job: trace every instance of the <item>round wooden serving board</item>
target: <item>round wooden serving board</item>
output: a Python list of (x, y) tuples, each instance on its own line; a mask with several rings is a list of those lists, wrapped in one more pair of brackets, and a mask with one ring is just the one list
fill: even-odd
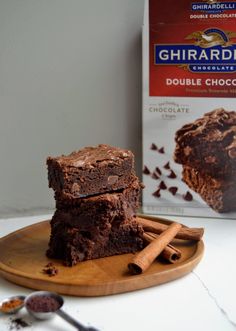
[[(157, 259), (145, 273), (140, 275), (131, 275), (128, 271), (127, 265), (131, 260), (134, 254), (126, 254), (82, 262), (72, 267), (67, 267), (63, 265), (61, 261), (55, 260), (50, 260), (45, 256), (50, 234), (50, 226), (49, 221), (42, 221), (14, 232), (0, 239), (0, 274), (9, 281), (32, 289), (52, 291), (64, 294), (78, 296), (99, 296), (132, 291), (149, 287), (171, 281), (187, 274), (197, 265), (203, 256), (204, 246), (203, 241), (197, 242), (176, 240), (172, 243), (182, 251), (182, 258), (175, 264), (171, 264), (160, 261)], [(51, 277), (41, 271), (49, 261), (52, 261), (58, 270), (58, 275)], [(171, 224), (171, 221), (142, 215), (144, 217), (167, 224)]]

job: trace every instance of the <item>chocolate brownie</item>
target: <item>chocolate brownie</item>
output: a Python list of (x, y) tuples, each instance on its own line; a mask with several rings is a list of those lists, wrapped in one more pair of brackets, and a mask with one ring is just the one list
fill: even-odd
[(83, 228), (84, 231), (88, 227), (95, 226), (99, 226), (107, 223), (111, 223), (116, 220), (120, 221), (131, 219), (135, 214), (139, 205), (139, 188), (140, 188), (138, 180), (137, 180), (129, 187), (120, 191), (98, 195), (96, 196), (75, 199), (76, 204), (72, 205), (66, 205), (64, 200), (60, 201), (60, 200), (57, 201), (58, 207), (53, 216), (51, 222), (52, 226), (55, 223), (64, 223), (69, 226)]
[(123, 189), (109, 193), (105, 193), (97, 195), (89, 196), (82, 198), (66, 198), (60, 193), (55, 192), (56, 208), (59, 209), (77, 209), (80, 217), (84, 217), (89, 219), (95, 215), (102, 213), (107, 212), (114, 214), (125, 215), (126, 211), (134, 214), (139, 207), (139, 202), (140, 192), (142, 185), (137, 177), (134, 177), (134, 181), (130, 182), (129, 186)]
[(134, 220), (129, 221), (123, 221), (121, 224), (116, 222), (107, 226), (103, 229), (99, 230), (97, 226), (92, 226), (86, 231), (82, 231), (81, 229), (69, 226), (62, 222), (58, 222), (56, 225), (52, 226), (51, 237), (47, 254), (48, 258), (54, 258), (61, 259), (69, 266), (75, 265), (77, 262), (86, 260), (127, 253), (133, 253), (143, 248), (143, 238), (142, 240), (143, 228)]
[(195, 169), (184, 165), (183, 170), (183, 181), (193, 190), (198, 193), (201, 197), (211, 208), (220, 213), (234, 211), (236, 210), (236, 203), (235, 205), (236, 197), (236, 181), (235, 177), (227, 179), (214, 178)]
[(236, 111), (227, 111), (222, 108), (220, 108), (205, 114), (204, 116), (191, 123), (184, 125), (181, 129), (176, 132), (175, 141), (176, 139), (176, 147), (174, 155), (174, 158), (176, 162), (196, 169), (205, 174), (215, 177), (222, 177), (222, 176), (231, 178), (236, 171)]
[(95, 147), (86, 147), (78, 151), (73, 152), (67, 156), (51, 157), (47, 158), (48, 173), (49, 187), (51, 187), (62, 196), (68, 198), (76, 198), (119, 190), (127, 187), (134, 178), (134, 156), (131, 151), (102, 144)]

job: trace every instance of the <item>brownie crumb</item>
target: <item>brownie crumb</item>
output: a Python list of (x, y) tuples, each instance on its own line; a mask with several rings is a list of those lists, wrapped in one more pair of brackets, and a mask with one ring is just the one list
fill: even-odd
[(159, 188), (163, 190), (167, 189), (167, 187), (164, 181), (161, 181), (159, 187)]
[(13, 330), (18, 330), (22, 328), (28, 327), (31, 325), (29, 324), (21, 318), (15, 318), (11, 320), (10, 323), (10, 328), (8, 329)]
[(152, 194), (153, 196), (158, 198), (161, 197), (160, 190), (160, 188), (158, 189)]
[(162, 175), (162, 173), (160, 169), (158, 168), (160, 167), (156, 167), (155, 170), (159, 175)]
[(144, 166), (143, 173), (147, 175), (151, 175), (149, 174), (151, 173), (147, 166)]
[(156, 144), (152, 143), (150, 149), (153, 150), (158, 150), (158, 148)]
[(160, 152), (158, 153), (164, 154), (165, 153), (164, 148), (165, 147), (161, 147), (158, 151)]
[(192, 194), (188, 191), (187, 190), (186, 194), (183, 195), (184, 200), (188, 201), (192, 201), (193, 199), (193, 198)]
[(173, 170), (171, 170), (169, 175), (166, 177), (173, 179), (175, 179), (177, 176)]
[(156, 174), (158, 173), (154, 172), (153, 173), (151, 177), (156, 180), (158, 180), (160, 177)]
[(162, 167), (168, 170), (170, 169), (170, 165), (169, 161)]
[(171, 187), (168, 189), (169, 191), (172, 195), (176, 195), (176, 194), (178, 190), (178, 188), (173, 186), (174, 187)]
[(58, 274), (58, 270), (52, 262), (49, 262), (43, 269), (43, 273), (47, 274), (50, 277), (54, 276)]

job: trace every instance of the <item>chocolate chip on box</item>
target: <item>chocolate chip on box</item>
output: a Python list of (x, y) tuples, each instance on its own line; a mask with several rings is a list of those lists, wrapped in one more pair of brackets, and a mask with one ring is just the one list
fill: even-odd
[(160, 198), (161, 197), (160, 188), (156, 190), (153, 194), (154, 197)]
[(143, 173), (149, 175), (151, 173), (147, 166), (144, 166)]
[(188, 190), (183, 196), (184, 200), (188, 201), (192, 201), (193, 200), (193, 196), (192, 195)]
[(159, 185), (159, 188), (162, 190), (166, 190), (167, 188), (167, 187), (164, 181), (162, 180)]
[(154, 171), (151, 177), (156, 180), (160, 178), (160, 175), (159, 177), (155, 171)]
[[(158, 166), (155, 166), (155, 168), (153, 172), (145, 165), (143, 170), (143, 174), (151, 177), (154, 181), (160, 180), (158, 187), (158, 189), (153, 192), (152, 195), (156, 198), (161, 198), (161, 190), (167, 190), (173, 195), (171, 196), (176, 196), (176, 195), (179, 190), (180, 189), (176, 186), (168, 186), (165, 181), (164, 178), (168, 178), (172, 180), (176, 180), (177, 176), (175, 172), (171, 167), (171, 161), (167, 161), (162, 167)], [(191, 193), (189, 192), (182, 192), (184, 193), (178, 195), (178, 198), (180, 195), (182, 199), (186, 201), (192, 201), (193, 197)], [(158, 146), (154, 143), (152, 143), (151, 146)], [(154, 147), (150, 149), (155, 151)], [(163, 149), (164, 151), (164, 146)]]
[(178, 191), (178, 187), (169, 187), (168, 189), (169, 193), (170, 191), (172, 195), (176, 195), (177, 191)]
[(171, 178), (173, 179), (177, 177), (177, 176), (173, 170), (170, 170), (170, 174), (166, 177)]
[(170, 162), (169, 161), (162, 167), (165, 169), (170, 169)]
[(155, 172), (159, 174), (160, 175), (162, 175), (162, 172), (159, 167), (155, 167)]
[(165, 152), (164, 147), (161, 147), (158, 151), (159, 153), (164, 154)]
[(158, 150), (158, 148), (156, 144), (152, 143), (150, 149), (153, 150)]

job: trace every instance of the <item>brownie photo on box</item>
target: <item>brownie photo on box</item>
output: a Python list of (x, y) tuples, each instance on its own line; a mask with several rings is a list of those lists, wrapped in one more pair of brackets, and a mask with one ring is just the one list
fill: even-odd
[(222, 108), (206, 113), (203, 117), (191, 123), (185, 125), (177, 131), (175, 136), (176, 146), (174, 154), (174, 161), (183, 165), (183, 181), (193, 190), (198, 193), (205, 202), (213, 209), (218, 212), (228, 212), (236, 210), (235, 198), (236, 192), (236, 112), (232, 111), (227, 111)]

